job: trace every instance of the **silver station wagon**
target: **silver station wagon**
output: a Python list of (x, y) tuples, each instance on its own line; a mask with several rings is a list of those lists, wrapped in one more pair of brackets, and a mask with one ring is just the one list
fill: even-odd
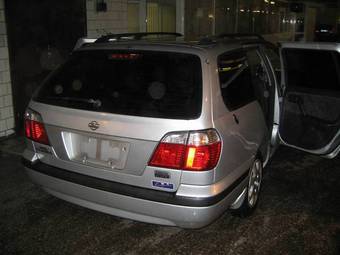
[(286, 43), (278, 50), (259, 36), (247, 35), (221, 35), (194, 42), (185, 42), (172, 33), (131, 34), (108, 35), (97, 39), (84, 39), (79, 42), (68, 61), (49, 76), (35, 93), (25, 113), (25, 132), (27, 139), (27, 147), (23, 155), (23, 163), (30, 178), (50, 194), (75, 204), (117, 216), (145, 222), (189, 228), (198, 228), (208, 225), (229, 208), (235, 215), (246, 216), (253, 212), (259, 200), (263, 169), (279, 144), (283, 144), (314, 154), (333, 159), (340, 151), (340, 65), (339, 44), (297, 43)]

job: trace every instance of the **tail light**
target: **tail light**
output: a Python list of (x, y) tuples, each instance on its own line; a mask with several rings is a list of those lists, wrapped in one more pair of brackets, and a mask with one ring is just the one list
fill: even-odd
[(40, 114), (36, 112), (29, 109), (28, 109), (25, 114), (24, 127), (25, 125), (25, 134), (27, 138), (39, 143), (47, 145), (50, 145), (46, 130), (45, 128)]
[(157, 147), (149, 163), (150, 166), (164, 167), (165, 168), (181, 169), (193, 171), (204, 171), (212, 169), (217, 165), (221, 151), (221, 140), (215, 129), (208, 129), (210, 130), (171, 133), (167, 134), (161, 141)]

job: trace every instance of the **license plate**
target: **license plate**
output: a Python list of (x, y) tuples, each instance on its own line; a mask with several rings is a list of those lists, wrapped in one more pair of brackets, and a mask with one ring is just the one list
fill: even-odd
[(71, 146), (66, 146), (66, 147), (70, 160), (78, 162), (86, 165), (90, 165), (113, 169), (124, 169), (129, 151), (130, 144), (126, 142), (104, 139), (96, 137), (90, 137), (83, 135), (71, 133), (68, 133), (68, 135), (64, 135), (64, 138), (67, 137), (69, 141)]

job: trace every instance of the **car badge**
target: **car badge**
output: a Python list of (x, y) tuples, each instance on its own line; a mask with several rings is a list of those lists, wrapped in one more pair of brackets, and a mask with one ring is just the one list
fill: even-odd
[(91, 121), (88, 125), (89, 128), (94, 131), (98, 129), (100, 126), (100, 124), (96, 121)]

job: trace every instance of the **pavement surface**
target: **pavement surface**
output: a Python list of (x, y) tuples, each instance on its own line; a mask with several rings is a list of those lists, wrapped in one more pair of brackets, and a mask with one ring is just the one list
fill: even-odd
[(141, 223), (115, 217), (80, 207), (53, 197), (30, 182), (20, 162), (20, 156), (24, 143), (22, 138), (14, 138), (0, 142), (0, 254), (106, 254), (251, 254), (340, 254), (340, 157), (329, 160), (305, 154), (283, 147), (278, 150), (266, 169), (259, 205), (255, 213), (248, 218), (242, 219), (232, 216), (228, 211), (208, 227), (197, 230), (191, 230)]

